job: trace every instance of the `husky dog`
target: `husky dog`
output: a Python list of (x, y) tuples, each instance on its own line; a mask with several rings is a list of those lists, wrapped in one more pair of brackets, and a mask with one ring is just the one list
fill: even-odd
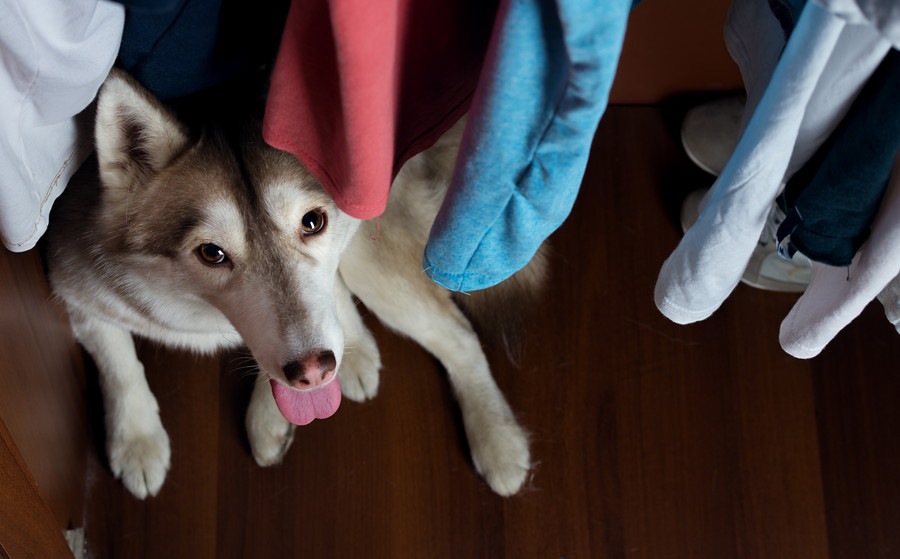
[[(65, 302), (76, 337), (96, 362), (104, 401), (108, 457), (112, 471), (137, 498), (158, 493), (170, 464), (169, 440), (136, 353), (132, 333), (171, 346), (203, 352), (246, 345), (260, 368), (245, 420), (253, 456), (261, 466), (278, 463), (292, 441), (294, 426), (334, 413), (342, 394), (356, 402), (376, 396), (381, 360), (376, 344), (357, 311), (354, 295), (386, 325), (414, 339), (442, 362), (460, 405), (474, 464), (495, 492), (508, 496), (520, 490), (530, 467), (528, 440), (494, 381), (474, 329), (451, 296), (421, 273), (421, 256), (431, 224), (444, 197), (458, 146), (460, 124), (443, 137), (433, 148), (407, 162), (394, 183), (389, 206), (377, 222), (364, 225), (339, 210), (319, 184), (292, 156), (264, 145), (257, 125), (211, 128), (194, 135), (167, 109), (125, 73), (113, 71), (98, 94), (95, 125), (96, 159), (88, 163), (57, 204), (47, 240), (48, 273), (54, 292)], [(525, 292), (539, 287), (544, 273), (543, 258), (537, 258), (510, 283)]]

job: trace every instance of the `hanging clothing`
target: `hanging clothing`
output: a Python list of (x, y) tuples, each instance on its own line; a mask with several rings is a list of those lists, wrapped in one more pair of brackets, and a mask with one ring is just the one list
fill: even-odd
[(117, 65), (125, 70), (162, 101), (169, 102), (208, 90), (270, 61), (277, 48), (287, 9), (287, 0), (268, 1), (264, 9), (242, 0), (167, 0), (158, 2), (146, 0), (121, 0), (128, 8)]
[(0, 186), (0, 237), (9, 250), (19, 252), (33, 248), (47, 227), (51, 206), (91, 150), (90, 122), (80, 122), (75, 119), (92, 101), (115, 60), (124, 22), (124, 9), (119, 5), (103, 0), (0, 0), (0, 49), (3, 53), (0, 69)]
[[(341, 209), (360, 219), (374, 218), (384, 210), (391, 180), (404, 161), (429, 146), (468, 109), (477, 83), (479, 88), (467, 123), (454, 180), (426, 247), (423, 267), (433, 280), (451, 289), (465, 291), (493, 286), (521, 268), (570, 211), (582, 177), (594, 132), (605, 107), (622, 44), (631, 0), (608, 0), (600, 3), (583, 0), (504, 0), (498, 13), (483, 2), (416, 2), (397, 0), (350, 5), (344, 0), (318, 0), (293, 3), (271, 83), (263, 134), (269, 144), (292, 153), (318, 178)], [(485, 69), (481, 65), (491, 40)]]
[(896, 330), (900, 333), (900, 274), (897, 275), (888, 284), (876, 297), (882, 303), (887, 320), (894, 326)]
[(794, 27), (807, 0), (769, 0), (769, 7), (781, 26), (784, 32), (784, 37), (786, 41)]
[(894, 48), (900, 48), (900, 3), (895, 0), (815, 0), (840, 17), (851, 23), (868, 25), (874, 28), (886, 40), (892, 44)]
[(264, 139), (272, 146), (292, 153), (317, 177), (342, 211), (361, 219), (375, 218), (384, 211), (393, 177), (407, 159), (430, 146), (467, 111), (481, 66), (496, 6), (482, 0), (447, 0), (441, 1), (391, 0), (356, 2), (345, 0), (294, 0), (291, 4), (269, 90), (263, 128)]
[[(748, 84), (748, 106), (758, 99), (735, 151), (711, 191), (698, 219), (662, 266), (654, 294), (657, 306), (664, 315), (677, 323), (689, 323), (707, 318), (720, 306), (738, 283), (763, 229), (769, 212), (783, 181), (801, 167), (837, 126), (864, 83), (891, 47), (868, 25), (851, 25), (811, 1), (805, 7), (771, 75), (747, 72), (742, 66), (742, 75), (768, 83), (763, 88), (757, 83)], [(735, 0), (731, 15), (753, 14), (752, 0)], [(752, 35), (745, 41), (732, 39), (732, 43), (764, 42), (766, 37)], [(751, 34), (747, 27), (732, 23), (728, 28)], [(780, 24), (771, 27), (778, 36), (783, 36)]]
[(780, 343), (786, 352), (798, 358), (810, 358), (815, 356), (877, 296), (884, 296), (887, 318), (896, 324), (897, 298), (891, 299), (891, 288), (900, 272), (900, 155), (894, 161), (893, 170), (884, 199), (873, 223), (871, 236), (856, 255), (848, 269), (814, 262), (810, 284), (784, 320), (780, 329)]
[(473, 107), (469, 115), (450, 192), (435, 222), (425, 251), (424, 270), (436, 283), (455, 291), (471, 291), (495, 285), (526, 265), (541, 244), (568, 217), (583, 177), (592, 140), (605, 108), (622, 46), (627, 20), (632, 4), (630, 0), (609, 0), (599, 3), (585, 0), (503, 1)]
[(864, 88), (839, 126), (817, 153), (789, 182), (778, 202), (787, 216), (776, 233), (779, 246), (790, 258), (797, 250), (810, 259), (834, 266), (848, 266), (856, 252), (868, 237), (871, 223), (880, 205), (900, 142), (900, 52), (892, 49)]

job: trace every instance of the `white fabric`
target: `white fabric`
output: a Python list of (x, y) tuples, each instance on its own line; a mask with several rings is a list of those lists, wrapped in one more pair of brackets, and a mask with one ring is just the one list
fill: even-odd
[(733, 0), (730, 5), (724, 28), (724, 41), (728, 52), (739, 68), (746, 93), (746, 102), (740, 129), (744, 130), (750, 117), (754, 112), (768, 84), (785, 45), (784, 31), (769, 6), (768, 2), (756, 0)]
[(876, 28), (883, 38), (888, 41), (896, 48), (900, 48), (900, 1), (896, 0), (815, 0), (821, 5), (851, 23), (866, 23)]
[(877, 297), (884, 307), (885, 316), (890, 323), (894, 325), (896, 330), (900, 333), (900, 275), (898, 275), (881, 291)]
[[(834, 129), (865, 82), (891, 47), (869, 26), (847, 25), (845, 21), (814, 3), (805, 7), (732, 156), (710, 193), (698, 219), (663, 265), (655, 288), (655, 300), (660, 312), (675, 322), (684, 324), (706, 319), (721, 305), (738, 283), (762, 231), (772, 204), (785, 178), (802, 166)], [(754, 22), (731, 22), (730, 28), (752, 34)], [(752, 105), (759, 83), (747, 84), (748, 104)], [(765, 73), (756, 67), (751, 74), (755, 80), (767, 80)], [(767, 41), (767, 36), (757, 36), (742, 42)], [(732, 9), (730, 16), (753, 12)], [(757, 2), (753, 0), (734, 0), (738, 2)]]
[[(810, 358), (818, 355), (840, 330), (860, 314), (867, 304), (886, 289), (900, 272), (900, 156), (895, 161), (891, 178), (881, 206), (872, 225), (871, 236), (856, 255), (848, 269), (813, 262), (813, 270), (809, 286), (782, 323), (780, 331), (780, 343), (786, 352), (798, 358)], [(897, 298), (885, 307), (888, 319), (897, 324)], [(890, 291), (884, 295), (890, 297)]]
[(124, 9), (121, 5), (102, 0), (0, 0), (0, 237), (9, 250), (20, 252), (32, 248), (46, 229), (51, 205), (90, 150), (90, 138), (79, 137), (75, 116), (90, 104), (115, 60), (121, 39), (124, 22)]

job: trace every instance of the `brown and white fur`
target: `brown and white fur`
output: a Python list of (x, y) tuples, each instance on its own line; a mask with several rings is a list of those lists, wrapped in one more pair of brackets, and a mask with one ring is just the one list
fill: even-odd
[[(169, 111), (128, 76), (115, 70), (103, 85), (97, 101), (95, 166), (88, 164), (55, 207), (47, 244), (48, 270), (53, 289), (66, 304), (76, 336), (97, 364), (104, 401), (110, 470), (140, 499), (159, 492), (170, 464), (169, 441), (132, 340), (132, 333), (168, 345), (205, 353), (246, 344), (259, 366), (259, 375), (245, 419), (253, 454), (261, 466), (279, 462), (291, 441), (294, 427), (278, 412), (268, 379), (298, 387), (317, 374), (336, 370), (345, 396), (358, 401), (377, 395), (381, 362), (375, 340), (363, 323), (353, 299), (354, 294), (385, 324), (416, 341), (442, 361), (460, 405), (475, 467), (499, 495), (511, 495), (521, 489), (530, 467), (528, 440), (493, 379), (476, 333), (447, 291), (434, 284), (421, 271), (421, 256), (431, 224), (444, 196), (456, 154), (461, 126), (456, 126), (435, 147), (407, 162), (396, 181), (376, 241), (361, 223), (340, 211), (315, 179), (291, 156), (266, 146), (255, 126), (191, 134)], [(517, 281), (519, 286), (537, 286), (544, 272), (538, 258)], [(323, 219), (322, 229), (306, 235), (300, 222), (312, 212)], [(210, 245), (223, 250), (226, 259), (217, 265), (206, 261), (201, 249)]]

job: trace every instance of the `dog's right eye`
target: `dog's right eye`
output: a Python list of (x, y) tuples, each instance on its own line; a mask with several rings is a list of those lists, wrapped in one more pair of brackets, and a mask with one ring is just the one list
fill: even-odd
[(222, 264), (228, 261), (228, 258), (223, 249), (216, 245), (211, 243), (205, 243), (196, 248), (196, 253), (201, 262), (208, 265), (217, 265)]

